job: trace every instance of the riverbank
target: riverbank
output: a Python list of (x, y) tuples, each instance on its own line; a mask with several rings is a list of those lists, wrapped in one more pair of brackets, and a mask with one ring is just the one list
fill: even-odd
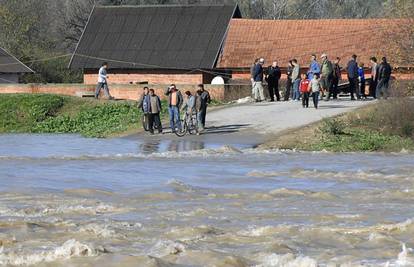
[(396, 98), (388, 101), (378, 101), (371, 105), (361, 107), (356, 110), (333, 117), (324, 119), (307, 125), (283, 131), (273, 135), (269, 135), (266, 142), (258, 147), (261, 149), (285, 149), (309, 151), (352, 152), (391, 152), (414, 151), (414, 100), (406, 98)]
[(0, 97), (0, 133), (75, 133), (80, 134), (86, 137), (108, 137), (137, 131), (142, 127), (139, 121), (141, 117), (141, 112), (136, 106), (136, 101), (111, 101), (88, 99), (68, 96), (44, 94), (2, 94)]

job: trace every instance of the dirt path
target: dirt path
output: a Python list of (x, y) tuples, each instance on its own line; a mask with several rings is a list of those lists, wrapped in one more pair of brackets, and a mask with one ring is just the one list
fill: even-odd
[(273, 134), (290, 129), (306, 125), (320, 120), (327, 117), (331, 117), (339, 114), (347, 112), (372, 102), (373, 101), (353, 101), (342, 99), (341, 100), (325, 102), (321, 100), (319, 109), (314, 109), (312, 103), (310, 108), (306, 109), (302, 108), (301, 102), (296, 102), (292, 101), (286, 102), (274, 102), (252, 103), (237, 105), (222, 109), (210, 112), (207, 116), (207, 127), (212, 127), (225, 133), (228, 131), (230, 133), (248, 131), (263, 135)]

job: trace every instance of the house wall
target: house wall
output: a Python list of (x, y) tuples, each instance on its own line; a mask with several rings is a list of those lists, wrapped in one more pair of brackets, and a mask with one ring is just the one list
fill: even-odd
[[(77, 84), (0, 84), (0, 93), (25, 93), (34, 94), (43, 93), (65, 95), (72, 96), (93, 95), (95, 89), (95, 85)], [(251, 92), (251, 85), (205, 85), (205, 89), (208, 90), (212, 98), (219, 101), (229, 101), (234, 100), (248, 96)], [(142, 93), (143, 86), (132, 85), (128, 84), (115, 84), (109, 86), (111, 95), (118, 99), (137, 100)], [(164, 91), (168, 86), (170, 84), (150, 84), (145, 86), (147, 86), (154, 89), (157, 95), (164, 99), (166, 98)], [(177, 88), (183, 93), (187, 90), (195, 93), (197, 89), (197, 84), (192, 84), (190, 85), (177, 85)]]
[(19, 83), (19, 75), (17, 74), (11, 73), (13, 74), (5, 73), (0, 73), (0, 84), (13, 83)]
[[(139, 82), (147, 82), (151, 84), (209, 84), (214, 76), (208, 73), (193, 72), (187, 71), (163, 70), (144, 70), (146, 71), (134, 70), (129, 71), (121, 70), (111, 70), (111, 68), (108, 72), (108, 83), (113, 84), (129, 84)], [(97, 84), (97, 76), (98, 70), (84, 70), (84, 84)]]

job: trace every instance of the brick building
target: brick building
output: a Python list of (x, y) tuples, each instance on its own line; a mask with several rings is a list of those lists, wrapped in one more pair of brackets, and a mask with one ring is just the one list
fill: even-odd
[(327, 53), (330, 58), (341, 57), (343, 67), (353, 53), (359, 55), (358, 61), (368, 64), (370, 56), (376, 56), (379, 60), (383, 56), (387, 56), (394, 67), (399, 67), (395, 73), (401, 78), (413, 79), (413, 61), (404, 61), (404, 55), (398, 47), (402, 43), (392, 42), (396, 39), (409, 41), (411, 37), (402, 31), (407, 25), (407, 20), (395, 19), (335, 19), (313, 20), (265, 20), (243, 19), (237, 6), (222, 5), (200, 6), (141, 6), (95, 7), (71, 60), (70, 67), (84, 69), (84, 83), (91, 84), (96, 83), (98, 69), (103, 61), (108, 61), (110, 65), (109, 75), (111, 83), (147, 82), (151, 84), (187, 84), (210, 83), (213, 77), (220, 74), (237, 81), (249, 79), (249, 68), (256, 57), (264, 57), (269, 65), (275, 59), (284, 70), (289, 59), (296, 58), (303, 68), (307, 68), (311, 54)]
[[(326, 53), (331, 60), (337, 57), (341, 58), (341, 64), (343, 68), (353, 54), (358, 55), (358, 62), (363, 62), (367, 68), (371, 57), (376, 56), (379, 62), (384, 55), (388, 58), (390, 63), (396, 68), (395, 74), (401, 78), (414, 79), (413, 70), (414, 64), (405, 50), (404, 54), (399, 47), (405, 40), (409, 42), (411, 37), (404, 30), (412, 21), (401, 19), (333, 19), (311, 20), (266, 20), (244, 19), (232, 19), (226, 39), (223, 52), (220, 56), (217, 67), (232, 73), (233, 79), (240, 80), (250, 79), (250, 67), (256, 57), (264, 57), (270, 66), (272, 60), (277, 60), (281, 69), (286, 69), (289, 60), (296, 58), (304, 71), (308, 68), (311, 54), (315, 54), (319, 57), (322, 53)], [(400, 42), (393, 42), (397, 38)]]
[(8, 84), (19, 83), (19, 78), (21, 74), (28, 73), (34, 73), (31, 69), (21, 62), (15, 57), (2, 48), (0, 48), (0, 84)]

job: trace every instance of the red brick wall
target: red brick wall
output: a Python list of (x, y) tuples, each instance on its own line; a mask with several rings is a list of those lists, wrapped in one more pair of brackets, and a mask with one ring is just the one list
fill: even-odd
[[(109, 78), (107, 83), (114, 84), (129, 84), (132, 82), (147, 82), (150, 84), (195, 84), (208, 83), (212, 81), (208, 74), (205, 74), (197, 72), (190, 73), (187, 71), (162, 71), (158, 70), (144, 71), (139, 71), (109, 70), (108, 73)], [(97, 70), (86, 70), (84, 73), (84, 84), (97, 84)]]
[[(0, 84), (0, 93), (45, 93), (75, 96), (80, 96), (85, 93), (93, 93), (95, 90), (95, 85), (75, 84)], [(121, 84), (114, 84), (109, 87), (111, 95), (118, 99), (137, 100), (142, 93), (143, 86), (139, 85)], [(224, 85), (205, 85), (205, 87), (210, 93), (212, 98), (218, 100), (225, 100), (225, 91), (228, 90)], [(153, 88), (162, 99), (165, 99), (164, 90), (169, 85), (161, 85), (147, 85), (148, 87)], [(197, 89), (197, 85), (177, 85), (177, 88), (183, 93), (188, 90), (195, 93)]]

